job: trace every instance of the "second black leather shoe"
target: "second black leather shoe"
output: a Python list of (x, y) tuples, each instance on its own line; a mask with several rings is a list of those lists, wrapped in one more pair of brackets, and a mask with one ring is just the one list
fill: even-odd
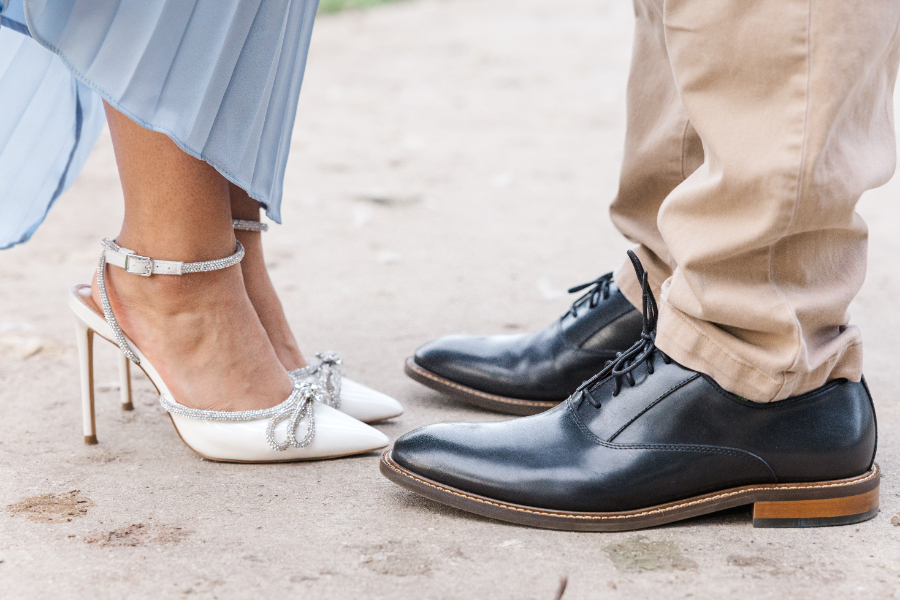
[(427, 386), (462, 400), (488, 409), (515, 415), (531, 415), (555, 406), (575, 391), (578, 386), (640, 338), (642, 324), (641, 315), (625, 298), (613, 281), (611, 272), (592, 282), (570, 289), (570, 294), (591, 288), (574, 303), (569, 311), (550, 326), (536, 332), (511, 335), (477, 336), (455, 335), (440, 338), (422, 346), (406, 362), (406, 374)]
[[(751, 503), (756, 527), (803, 527), (857, 523), (874, 517), (878, 512), (880, 471), (875, 463), (876, 429), (874, 408), (865, 381), (835, 380), (809, 393), (777, 402), (753, 403), (721, 389), (711, 378), (675, 363), (654, 346), (656, 306), (641, 268), (645, 307), (642, 339), (560, 405), (539, 415), (493, 423), (452, 423), (427, 426), (404, 435), (382, 456), (381, 472), (391, 480), (419, 494), (454, 507), (509, 522), (554, 529), (594, 531), (622, 531), (652, 526)], [(637, 271), (640, 264), (631, 254)]]

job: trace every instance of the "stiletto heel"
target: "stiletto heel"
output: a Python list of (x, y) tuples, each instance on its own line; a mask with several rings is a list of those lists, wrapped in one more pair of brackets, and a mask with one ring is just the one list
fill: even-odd
[[(182, 441), (196, 453), (207, 459), (228, 462), (285, 462), (337, 457), (373, 451), (385, 447), (390, 440), (381, 432), (325, 404), (325, 391), (316, 384), (295, 382), (292, 392), (284, 402), (268, 409), (230, 412), (192, 409), (178, 402), (150, 361), (120, 328), (109, 301), (105, 276), (107, 262), (137, 276), (178, 275), (222, 269), (235, 265), (243, 258), (244, 251), (239, 242), (235, 254), (219, 260), (191, 263), (154, 260), (118, 246), (115, 242), (105, 239), (103, 243), (104, 250), (97, 269), (97, 284), (102, 307), (98, 308), (91, 297), (90, 285), (78, 285), (72, 288), (69, 303), (75, 315), (81, 368), (85, 442), (95, 444), (92, 340), (94, 333), (119, 346), (127, 361), (119, 362), (122, 408), (131, 408), (130, 361), (141, 368), (158, 390), (160, 403), (168, 413)], [(304, 435), (298, 439), (297, 431), (305, 420)]]
[[(395, 418), (403, 413), (403, 407), (397, 400), (357, 382), (345, 377), (341, 359), (334, 351), (316, 352), (315, 357), (320, 360), (305, 367), (289, 371), (290, 376), (297, 383), (314, 383), (324, 390), (323, 398), (326, 404), (366, 423)], [(262, 233), (268, 231), (268, 225), (257, 221), (233, 219), (234, 230)]]
[(93, 364), (93, 330), (82, 320), (75, 318), (76, 339), (78, 351), (82, 402), (82, 408), (84, 439), (84, 444), (98, 444), (95, 425), (95, 406)]
[(123, 410), (129, 411), (133, 409), (130, 369), (130, 360), (123, 354), (117, 355), (118, 363), (121, 405)]

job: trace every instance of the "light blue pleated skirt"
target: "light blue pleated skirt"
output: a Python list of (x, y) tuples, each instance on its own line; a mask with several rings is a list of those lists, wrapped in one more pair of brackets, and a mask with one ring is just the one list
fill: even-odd
[(76, 179), (105, 122), (101, 98), (144, 127), (169, 135), (184, 151), (207, 162), (266, 207), (268, 217), (280, 223), (280, 201), (292, 130), (318, 0), (0, 0), (0, 250), (28, 240), (54, 202)]

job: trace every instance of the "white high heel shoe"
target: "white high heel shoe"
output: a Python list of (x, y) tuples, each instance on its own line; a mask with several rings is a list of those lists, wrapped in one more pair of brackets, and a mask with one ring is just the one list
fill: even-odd
[[(403, 407), (397, 400), (344, 376), (341, 359), (332, 351), (315, 353), (319, 362), (289, 372), (294, 381), (300, 383), (316, 383), (325, 390), (323, 402), (363, 422), (374, 422), (397, 417), (403, 413)], [(235, 230), (262, 232), (267, 231), (268, 225), (259, 221), (239, 220), (235, 219), (232, 224)]]
[[(104, 249), (97, 271), (97, 279), (103, 314), (93, 302), (88, 284), (72, 287), (69, 304), (75, 315), (77, 340), (80, 360), (85, 443), (97, 444), (94, 409), (93, 354), (93, 334), (119, 346), (123, 353), (119, 363), (122, 406), (126, 409), (132, 408), (129, 359), (145, 372), (160, 394), (160, 403), (168, 412), (179, 435), (188, 447), (206, 459), (230, 462), (285, 462), (338, 457), (373, 451), (387, 446), (389, 439), (377, 430), (325, 404), (325, 392), (317, 384), (297, 383), (288, 398), (279, 405), (267, 409), (235, 412), (193, 409), (178, 403), (152, 364), (119, 328), (108, 299), (105, 277), (106, 263), (123, 268), (126, 272), (141, 276), (177, 275), (222, 269), (237, 264), (243, 257), (244, 251), (240, 243), (234, 255), (219, 260), (191, 263), (160, 261), (137, 255), (108, 240), (103, 240)], [(305, 420), (305, 434), (298, 439), (296, 432)]]

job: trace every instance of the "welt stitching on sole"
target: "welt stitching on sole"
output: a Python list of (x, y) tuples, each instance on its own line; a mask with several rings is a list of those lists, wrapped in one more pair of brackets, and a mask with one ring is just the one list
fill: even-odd
[(847, 486), (862, 483), (880, 474), (880, 468), (875, 468), (864, 478), (848, 482), (827, 484), (821, 483), (814, 483), (806, 485), (788, 486), (781, 484), (763, 484), (766, 486), (721, 494), (700, 500), (691, 501), (660, 509), (654, 509), (626, 515), (598, 515), (572, 514), (549, 512), (515, 506), (470, 495), (443, 487), (398, 468), (392, 464), (383, 456), (381, 462), (401, 476), (411, 479), (440, 491), (461, 497), (468, 500), (490, 505), (509, 510), (537, 515), (569, 519), (594, 520), (624, 520), (665, 513), (695, 505), (705, 504), (720, 499), (748, 493), (758, 490), (773, 489), (779, 490), (816, 489)]
[(407, 364), (412, 363), (412, 369), (419, 375), (429, 379), (441, 385), (452, 388), (464, 393), (477, 396), (497, 402), (529, 406), (545, 406), (549, 408), (559, 404), (549, 401), (537, 401), (521, 400), (490, 394), (466, 387), (451, 381), (435, 375), (416, 364), (415, 362), (410, 360)]

